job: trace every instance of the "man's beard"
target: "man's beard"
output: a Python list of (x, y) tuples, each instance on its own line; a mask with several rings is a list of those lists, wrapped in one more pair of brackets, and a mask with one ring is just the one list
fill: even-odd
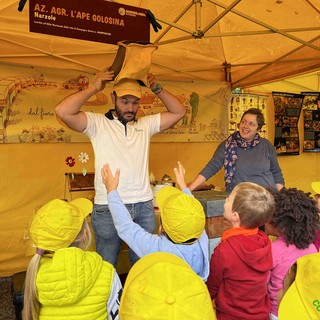
[[(116, 104), (115, 107), (115, 111), (119, 121), (124, 124), (129, 123), (127, 122), (135, 121), (135, 117), (137, 112), (136, 113), (132, 112), (128, 112), (122, 113), (117, 106)], [(134, 117), (130, 120), (128, 120), (125, 118), (123, 117), (127, 114), (132, 114), (133, 116)]]

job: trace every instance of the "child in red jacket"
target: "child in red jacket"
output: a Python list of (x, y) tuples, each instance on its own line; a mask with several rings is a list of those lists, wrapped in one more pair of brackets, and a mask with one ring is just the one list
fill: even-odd
[(267, 282), (272, 263), (271, 244), (266, 234), (257, 228), (270, 220), (275, 209), (275, 205), (273, 197), (269, 191), (262, 187), (254, 183), (245, 182), (237, 185), (226, 200), (224, 207), (224, 217), (232, 223), (232, 228), (224, 232), (222, 236), (221, 242), (215, 249), (211, 258), (210, 265), (210, 273), (207, 281), (207, 285), (212, 299), (215, 299), (217, 318), (219, 320), (236, 320), (240, 319), (253, 320), (269, 320), (270, 306), (270, 302), (267, 290)]

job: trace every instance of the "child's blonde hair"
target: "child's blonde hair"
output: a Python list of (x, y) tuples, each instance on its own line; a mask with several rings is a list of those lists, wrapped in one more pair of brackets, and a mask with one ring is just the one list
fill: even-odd
[(231, 192), (235, 194), (232, 209), (232, 211), (236, 211), (240, 217), (240, 223), (241, 227), (250, 228), (255, 228), (263, 225), (271, 219), (273, 214), (275, 210), (275, 202), (273, 197), (271, 193), (263, 187), (251, 182), (241, 182)]
[[(39, 317), (40, 304), (38, 298), (36, 286), (36, 278), (42, 256), (42, 253), (37, 252), (30, 261), (27, 269), (25, 282), (24, 299), (24, 305), (22, 313), (22, 320), (37, 320)], [(92, 234), (89, 226), (86, 220), (84, 220), (81, 230), (74, 241), (70, 245), (70, 247), (75, 247), (79, 248), (83, 250), (88, 250), (91, 244), (92, 240)], [(53, 255), (55, 252), (48, 251), (44, 251), (43, 254)]]

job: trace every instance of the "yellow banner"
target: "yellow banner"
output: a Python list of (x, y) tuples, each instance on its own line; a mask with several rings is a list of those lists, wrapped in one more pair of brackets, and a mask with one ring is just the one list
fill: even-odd
[[(16, 66), (1, 64), (0, 95), (0, 143), (53, 143), (76, 142), (89, 142), (88, 138), (83, 134), (70, 130), (56, 118), (54, 111), (55, 106), (65, 97), (89, 86), (94, 79), (94, 75), (75, 70), (71, 70), (22, 66)], [(173, 127), (153, 137), (153, 142), (198, 142), (221, 141), (228, 136), (227, 121), (227, 108), (230, 91), (228, 85), (214, 84), (210, 82), (160, 82), (164, 88), (175, 95), (185, 106), (187, 110), (187, 115)], [(81, 110), (93, 112), (104, 113), (113, 107), (111, 98), (112, 83), (103, 92), (99, 92), (87, 101)], [(142, 116), (167, 111), (159, 98), (146, 87), (140, 102), (140, 109), (137, 116)]]

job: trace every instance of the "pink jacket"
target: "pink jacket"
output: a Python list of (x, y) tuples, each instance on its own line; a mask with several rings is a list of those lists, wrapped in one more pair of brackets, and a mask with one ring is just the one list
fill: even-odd
[(303, 256), (307, 254), (315, 253), (318, 251), (313, 243), (306, 249), (299, 249), (294, 245), (287, 245), (283, 237), (278, 237), (276, 240), (272, 241), (272, 248), (273, 266), (271, 271), (270, 278), (268, 285), (268, 290), (271, 302), (271, 313), (277, 316), (278, 314), (278, 309), (277, 296), (278, 292), (283, 286), (283, 281), (286, 274), (291, 266), (295, 263), (298, 258)]

